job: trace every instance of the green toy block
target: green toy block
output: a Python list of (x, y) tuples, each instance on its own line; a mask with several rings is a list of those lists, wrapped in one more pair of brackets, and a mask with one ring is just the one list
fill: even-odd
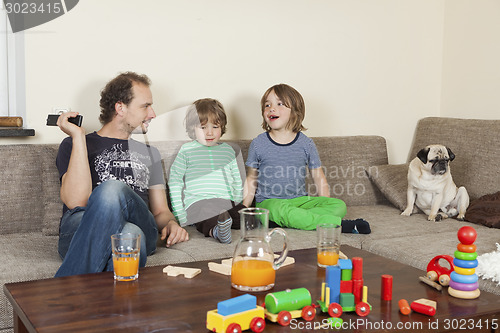
[(352, 269), (343, 269), (341, 272), (341, 280), (343, 281), (347, 281), (352, 280)]
[(341, 293), (340, 296), (340, 304), (342, 308), (346, 307), (351, 308), (351, 307), (355, 307), (355, 301), (354, 294), (350, 293)]

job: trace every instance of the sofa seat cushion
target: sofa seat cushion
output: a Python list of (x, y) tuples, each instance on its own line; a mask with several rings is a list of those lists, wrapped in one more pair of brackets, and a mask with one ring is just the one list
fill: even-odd
[(369, 240), (377, 239), (402, 238), (410, 242), (415, 235), (436, 234), (458, 230), (461, 223), (455, 219), (446, 219), (439, 222), (432, 222), (427, 220), (427, 216), (423, 214), (414, 214), (408, 217), (400, 215), (400, 210), (390, 205), (378, 205), (374, 206), (359, 206), (347, 207), (347, 212), (346, 219), (363, 218), (369, 222), (372, 231), (363, 242), (362, 246)]

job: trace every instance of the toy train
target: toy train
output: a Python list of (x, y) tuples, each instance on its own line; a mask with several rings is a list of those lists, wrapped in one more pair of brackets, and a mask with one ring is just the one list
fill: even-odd
[(341, 313), (354, 311), (360, 316), (367, 316), (371, 310), (371, 305), (367, 303), (367, 287), (363, 286), (362, 269), (362, 258), (353, 258), (351, 259), (340, 259), (338, 266), (327, 266), (326, 271), (325, 281), (322, 285), (321, 300), (317, 301), (318, 305), (313, 305), (310, 292), (306, 288), (288, 289), (283, 291), (266, 294), (264, 306), (258, 306), (256, 297), (248, 294), (229, 299), (218, 303), (217, 310), (207, 311), (207, 329), (214, 332), (236, 333), (249, 329), (255, 332), (262, 332), (266, 326), (264, 318), (284, 326), (288, 326), (293, 318), (301, 318), (308, 321), (313, 320), (316, 314), (316, 307), (320, 307), (323, 312), (327, 312), (332, 318), (340, 320)]
[(288, 289), (284, 291), (271, 293), (267, 294), (265, 298), (265, 308), (257, 305), (256, 297), (249, 294), (247, 294), (219, 302), (216, 310), (207, 311), (207, 329), (216, 332), (236, 333), (249, 329), (255, 332), (262, 332), (265, 327), (265, 319), (275, 322), (283, 326), (288, 326), (293, 318), (302, 318), (308, 321), (314, 319), (316, 312), (311, 302), (311, 295), (307, 289), (302, 288), (292, 290)]
[(323, 312), (327, 312), (332, 317), (340, 317), (343, 312), (350, 312), (354, 311), (360, 316), (365, 316), (369, 314), (371, 310), (371, 305), (367, 303), (367, 287), (363, 286), (362, 269), (362, 258), (356, 257), (351, 259), (339, 259), (339, 265), (335, 266), (327, 266), (326, 270), (325, 281), (322, 285), (321, 299), (317, 302)]

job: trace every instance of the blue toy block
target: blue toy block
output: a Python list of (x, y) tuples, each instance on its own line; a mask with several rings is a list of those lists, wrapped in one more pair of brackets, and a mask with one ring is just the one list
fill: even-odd
[(327, 285), (330, 289), (330, 303), (339, 303), (340, 301), (340, 289), (341, 275), (341, 271), (340, 266), (336, 265), (334, 266), (327, 266), (326, 269), (325, 281)]
[(342, 270), (347, 269), (351, 269), (353, 268), (352, 263), (353, 262), (349, 259), (339, 259), (339, 265), (341, 269)]
[(249, 310), (256, 308), (257, 300), (256, 296), (248, 294), (243, 295), (219, 302), (217, 306), (217, 311), (219, 315), (225, 316)]

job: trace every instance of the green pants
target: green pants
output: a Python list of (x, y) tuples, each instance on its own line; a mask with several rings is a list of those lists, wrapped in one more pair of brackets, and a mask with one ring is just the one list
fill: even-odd
[(269, 209), (269, 219), (279, 225), (283, 227), (307, 230), (315, 230), (317, 225), (321, 223), (334, 223), (340, 226), (342, 218), (346, 215), (346, 204), (341, 200), (336, 198), (303, 196), (292, 199), (268, 199), (256, 204), (257, 207)]

